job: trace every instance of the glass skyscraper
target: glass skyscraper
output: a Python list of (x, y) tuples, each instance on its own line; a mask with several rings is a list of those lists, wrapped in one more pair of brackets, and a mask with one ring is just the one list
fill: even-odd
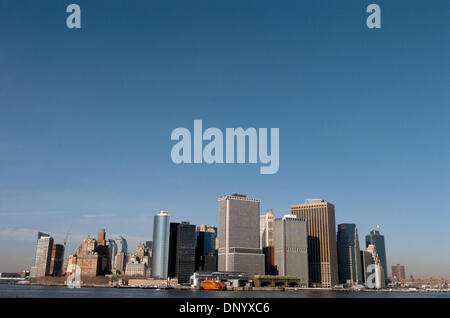
[(163, 279), (167, 279), (168, 275), (168, 268), (169, 246), (170, 222), (170, 216), (168, 211), (163, 210), (154, 216), (153, 237), (153, 247), (152, 270), (152, 277), (158, 277)]
[(180, 223), (170, 223), (169, 255), (168, 272), (169, 279), (170, 278), (178, 277), (178, 282), (184, 284), (189, 282), (190, 276), (195, 272), (195, 257), (196, 235), (196, 227), (188, 222), (184, 222)]
[(366, 243), (366, 249), (371, 244), (375, 246), (376, 253), (377, 253), (382, 266), (385, 279), (386, 280), (388, 276), (387, 269), (387, 262), (384, 236), (380, 234), (381, 233), (377, 230), (373, 230), (365, 237)]
[(337, 241), (338, 263), (339, 279), (340, 283), (361, 284), (363, 278), (362, 276), (360, 252), (358, 232), (355, 224), (338, 224)]

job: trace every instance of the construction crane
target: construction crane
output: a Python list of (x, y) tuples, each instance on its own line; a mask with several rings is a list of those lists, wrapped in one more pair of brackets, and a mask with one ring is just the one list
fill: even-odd
[(64, 239), (63, 243), (64, 247), (66, 246), (68, 239), (70, 231), (71, 230), (67, 231), (67, 233)]

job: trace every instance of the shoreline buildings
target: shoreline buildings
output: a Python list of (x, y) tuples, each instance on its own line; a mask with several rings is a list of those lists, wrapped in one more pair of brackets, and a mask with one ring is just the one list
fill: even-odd
[(260, 200), (246, 197), (248, 196), (238, 194), (224, 196), (219, 198), (219, 238), (218, 271), (235, 272), (244, 272), (250, 274), (265, 274), (264, 261), (264, 256), (260, 247), (260, 229), (259, 222)]
[[(99, 231), (96, 239), (88, 235), (81, 243), (74, 254), (64, 259), (65, 240), (64, 245), (54, 244), (52, 236), (38, 231), (35, 260), (31, 270), (30, 277), (59, 276), (63, 274), (62, 268), (68, 268), (66, 275), (72, 274), (75, 268), (80, 271), (82, 276), (94, 276), (107, 274), (148, 277), (163, 280), (174, 278), (181, 284), (187, 284), (192, 274), (209, 272), (222, 273), (245, 273), (249, 277), (255, 277), (260, 280), (261, 285), (277, 284), (283, 281), (293, 286), (307, 287), (332, 288), (340, 283), (350, 286), (365, 283), (368, 288), (383, 288), (386, 284), (386, 260), (384, 236), (374, 229), (365, 238), (367, 249), (360, 251), (358, 232), (355, 224), (347, 223), (335, 226), (335, 209), (334, 205), (321, 199), (307, 199), (304, 204), (291, 205), (289, 214), (275, 220), (272, 210), (260, 216), (260, 200), (236, 193), (231, 195), (226, 195), (219, 198), (219, 228), (205, 225), (196, 226), (188, 222), (170, 223), (171, 215), (165, 209), (154, 215), (153, 241), (139, 242), (133, 255), (127, 252), (127, 241), (122, 237), (107, 240), (105, 228)], [(398, 265), (392, 267), (393, 278), (394, 283), (405, 280), (404, 266)]]
[(307, 224), (308, 238), (308, 260), (309, 268), (308, 267), (310, 287), (316, 287), (329, 288), (338, 284), (338, 274), (337, 251), (336, 237), (335, 216), (335, 209), (334, 205), (321, 199), (307, 199), (305, 204), (295, 205), (291, 205), (291, 214), (296, 215), (300, 219), (306, 220)]

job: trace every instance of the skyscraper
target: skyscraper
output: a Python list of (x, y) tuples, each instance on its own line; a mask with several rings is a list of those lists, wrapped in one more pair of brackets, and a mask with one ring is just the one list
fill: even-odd
[(53, 246), (53, 238), (49, 235), (45, 233), (38, 232), (37, 240), (37, 244), (35, 258), (34, 266), (30, 269), (30, 277), (41, 277), (50, 275), (51, 254)]
[[(123, 271), (124, 267), (124, 263), (126, 260), (125, 256), (127, 252), (127, 241), (121, 236), (114, 239), (110, 239), (106, 240), (106, 243), (108, 255), (108, 271), (115, 274)], [(117, 256), (122, 253), (123, 254), (118, 261)]]
[(153, 247), (152, 270), (152, 277), (158, 277), (164, 279), (168, 278), (168, 268), (169, 246), (170, 220), (170, 216), (168, 211), (162, 210), (154, 216), (153, 237)]
[(76, 264), (81, 267), (81, 275), (92, 276), (96, 276), (102, 272), (102, 258), (97, 251), (97, 242), (95, 238), (89, 236), (85, 238), (76, 251), (76, 258), (73, 259), (76, 260)]
[(374, 245), (375, 247), (376, 252), (383, 268), (383, 272), (385, 280), (387, 280), (388, 275), (387, 268), (387, 262), (385, 244), (384, 236), (380, 234), (381, 233), (377, 230), (373, 230), (365, 237), (366, 245), (366, 249), (370, 245)]
[(275, 219), (275, 234), (274, 238), (275, 256), (275, 263), (277, 274), (283, 276), (294, 276), (300, 278), (300, 283), (302, 287), (308, 287), (308, 262), (307, 229), (305, 220), (297, 219), (295, 215), (290, 214), (281, 218)]
[(307, 224), (308, 240), (308, 244), (309, 282), (312, 287), (318, 287), (329, 288), (338, 283), (337, 249), (336, 240), (335, 217), (335, 209), (334, 205), (321, 199), (307, 199), (305, 204), (295, 205), (291, 205), (291, 214), (296, 215), (300, 219), (306, 220)]
[(106, 232), (104, 228), (98, 232), (97, 245), (97, 251), (99, 254), (100, 255), (105, 256), (107, 253), (107, 247), (106, 236)]
[(273, 210), (267, 210), (266, 214), (260, 216), (260, 247), (262, 248), (270, 246), (274, 246), (274, 215), (272, 211)]
[(381, 288), (385, 286), (386, 279), (384, 275), (384, 270), (381, 263), (381, 260), (376, 250), (376, 249), (375, 245), (371, 244), (370, 243), (366, 250), (371, 256), (372, 258), (372, 263), (374, 266), (368, 272), (368, 277), (366, 280), (366, 286), (370, 288), (377, 288), (377, 289)]
[(119, 236), (113, 240), (116, 242), (117, 248), (117, 253), (125, 253), (125, 255), (128, 251), (127, 240), (121, 236)]
[(169, 255), (168, 277), (172, 278), (177, 277), (179, 283), (188, 283), (191, 275), (195, 272), (195, 256), (196, 234), (196, 227), (188, 222), (183, 222), (181, 223), (170, 223)]
[(114, 239), (109, 239), (106, 241), (108, 252), (108, 261), (109, 259), (108, 269), (110, 272), (115, 273), (115, 258), (118, 252), (117, 249), (117, 245)]
[(218, 267), (219, 271), (245, 272), (249, 274), (264, 274), (264, 256), (260, 247), (260, 237), (259, 218), (260, 200), (256, 199), (248, 198), (244, 195), (236, 194), (223, 196), (219, 198), (219, 240)]
[(196, 263), (195, 267), (196, 271), (217, 271), (217, 261), (216, 246), (217, 228), (210, 226), (202, 225), (197, 228), (197, 232), (196, 234), (197, 238), (196, 251)]
[(51, 260), (50, 265), (49, 274), (53, 276), (61, 276), (63, 271), (64, 253), (64, 246), (59, 244), (53, 244), (53, 246), (51, 252)]
[(147, 250), (148, 255), (150, 258), (151, 260), (152, 256), (153, 242), (151, 241), (146, 241), (145, 244), (145, 246)]
[(367, 286), (367, 280), (371, 273), (369, 266), (369, 265), (374, 264), (374, 261), (371, 253), (365, 250), (361, 250), (360, 254), (361, 256), (362, 277), (362, 282), (366, 284)]
[(352, 285), (363, 283), (362, 282), (361, 257), (359, 243), (358, 232), (355, 224), (338, 224), (337, 240), (338, 266), (340, 283), (348, 283)]

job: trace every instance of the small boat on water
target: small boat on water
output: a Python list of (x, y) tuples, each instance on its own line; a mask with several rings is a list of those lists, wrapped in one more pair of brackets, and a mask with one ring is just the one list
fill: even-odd
[(209, 279), (201, 281), (200, 285), (200, 289), (203, 290), (226, 290), (226, 286), (224, 282), (222, 281), (216, 280), (212, 280)]

